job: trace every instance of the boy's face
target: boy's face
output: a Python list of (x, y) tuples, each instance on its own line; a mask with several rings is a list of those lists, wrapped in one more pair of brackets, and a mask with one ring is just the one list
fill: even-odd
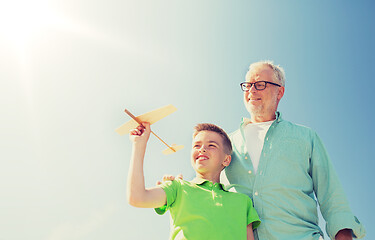
[(201, 131), (194, 137), (192, 146), (191, 157), (192, 165), (195, 171), (201, 174), (212, 173), (216, 174), (221, 172), (224, 167), (229, 165), (230, 161), (230, 155), (227, 155), (224, 151), (224, 147), (223, 140), (220, 134), (210, 131)]

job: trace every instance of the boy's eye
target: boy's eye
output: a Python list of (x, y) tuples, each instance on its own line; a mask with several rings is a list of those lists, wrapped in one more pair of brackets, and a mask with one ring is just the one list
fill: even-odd
[(216, 147), (216, 145), (210, 144), (209, 147)]

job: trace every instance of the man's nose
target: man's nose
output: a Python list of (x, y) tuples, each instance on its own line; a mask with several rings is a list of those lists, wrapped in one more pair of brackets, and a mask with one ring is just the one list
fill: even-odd
[(249, 92), (254, 92), (258, 90), (255, 88), (255, 84), (252, 84), (252, 85), (249, 90)]

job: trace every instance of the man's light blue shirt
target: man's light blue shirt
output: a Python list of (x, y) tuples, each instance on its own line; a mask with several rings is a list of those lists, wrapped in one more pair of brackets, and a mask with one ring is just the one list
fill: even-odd
[(339, 230), (347, 228), (353, 230), (354, 237), (362, 238), (365, 234), (365, 228), (352, 213), (340, 182), (322, 142), (315, 132), (309, 128), (294, 124), (281, 118), (281, 114), (277, 112), (277, 117), (270, 127), (265, 137), (258, 168), (255, 175), (250, 157), (247, 151), (244, 135), (244, 121), (239, 129), (230, 135), (233, 147), (232, 162), (225, 170), (226, 176), (231, 184), (234, 184), (236, 191), (249, 195), (253, 200), (254, 206), (262, 222), (257, 230), (259, 240), (290, 240), (319, 239), (323, 234), (318, 225), (317, 200), (319, 203), (321, 212), (327, 224), (326, 228), (329, 236), (332, 240)]

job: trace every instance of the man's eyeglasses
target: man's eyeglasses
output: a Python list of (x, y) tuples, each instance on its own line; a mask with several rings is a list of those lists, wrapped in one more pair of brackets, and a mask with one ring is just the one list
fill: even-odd
[(266, 81), (259, 81), (254, 83), (246, 82), (240, 83), (241, 89), (244, 91), (249, 91), (253, 84), (255, 88), (257, 90), (263, 90), (267, 87), (267, 83), (270, 84), (280, 87), (282, 86), (280, 85), (272, 82)]

